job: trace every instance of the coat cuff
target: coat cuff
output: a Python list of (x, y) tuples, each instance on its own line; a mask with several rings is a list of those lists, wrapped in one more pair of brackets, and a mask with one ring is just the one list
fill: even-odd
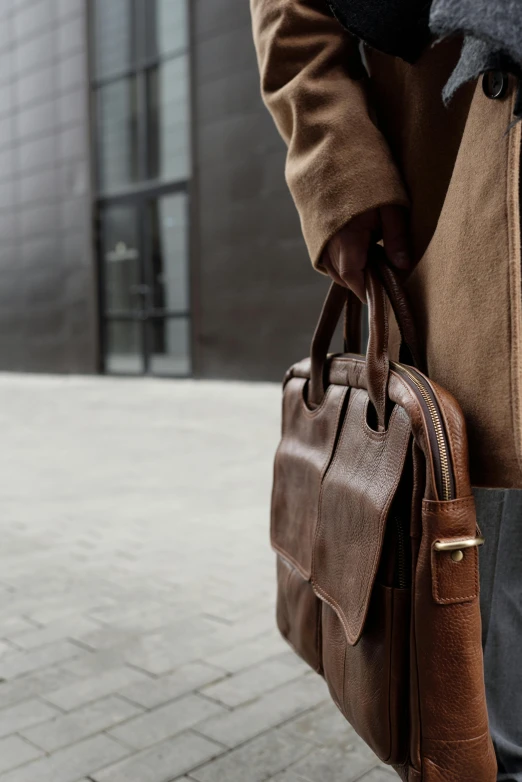
[(331, 237), (354, 217), (370, 209), (386, 204), (408, 205), (408, 197), (387, 143), (376, 124), (368, 100), (367, 81), (360, 57), (358, 41), (347, 33), (330, 13), (324, 0), (251, 0), (254, 34), (261, 75), (262, 95), (288, 148), (286, 170), (287, 181), (299, 213), (303, 232), (313, 264), (319, 270), (322, 251)]
[[(286, 177), (300, 217), (303, 234), (313, 265), (317, 270), (322, 271), (321, 259), (325, 246), (338, 231), (355, 217), (369, 210), (386, 205), (409, 207), (410, 203), (404, 184), (385, 141), (375, 127), (371, 125), (373, 132), (361, 135), (346, 135), (346, 149), (339, 148), (326, 151), (323, 146), (315, 161), (308, 158), (306, 167), (300, 166), (289, 158), (287, 162)], [(354, 143), (354, 139), (361, 139), (360, 144)]]

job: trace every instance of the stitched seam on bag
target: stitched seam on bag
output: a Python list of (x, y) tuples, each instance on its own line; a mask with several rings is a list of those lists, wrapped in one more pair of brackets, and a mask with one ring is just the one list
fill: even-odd
[[(477, 563), (477, 553), (476, 548), (473, 552), (474, 560), (474, 593), (470, 595), (446, 597), (441, 597), (440, 570), (437, 559), (438, 556), (443, 556), (443, 554), (436, 553), (432, 546), (430, 554), (433, 583), (433, 596), (436, 602), (440, 604), (455, 604), (460, 602), (472, 600), (478, 597), (479, 591), (479, 585)], [(423, 500), (423, 510), (427, 516), (441, 517), (446, 521), (455, 515), (456, 511), (465, 511), (470, 510), (475, 511), (475, 501), (473, 495), (449, 501), (431, 501)], [(447, 538), (445, 537), (441, 539), (458, 540), (458, 538)]]
[[(347, 386), (341, 395), (338, 405), (336, 419), (332, 434), (328, 446), (327, 453), (321, 467), (320, 474), (320, 486), (319, 499), (315, 526), (317, 527), (317, 522), (319, 518), (320, 499), (322, 488), (322, 482), (327, 468), (333, 458), (333, 448), (346, 395), (350, 389)], [(308, 581), (310, 580), (312, 564), (310, 567), (310, 572), (304, 570), (304, 566), (297, 562), (295, 558), (271, 540), (272, 548), (291, 561), (295, 566), (301, 575)], [(285, 427), (283, 421), (283, 430), (281, 442), (278, 447), (276, 454), (276, 462), (279, 451), (282, 446), (282, 442), (285, 436)], [(274, 535), (273, 531), (274, 523), (273, 519), (275, 514), (272, 511), (271, 518), (270, 529), (272, 538)], [(332, 384), (327, 391), (325, 397), (336, 387)], [(313, 540), (312, 542), (312, 562), (313, 560)], [(301, 390), (301, 400), (302, 398), (302, 389)]]
[(286, 633), (283, 634), (286, 639), (291, 630), (290, 618), (289, 603), (288, 599), (289, 587), (290, 578), (292, 573), (292, 570), (288, 563), (284, 562), (284, 565), (286, 569), (286, 575), (284, 579), (283, 594), (285, 617), (284, 615), (286, 629)]
[(475, 598), (478, 596), (476, 592), (475, 594), (467, 596), (458, 597), (450, 598), (445, 598), (437, 597), (437, 601), (440, 603), (447, 603), (445, 604), (457, 603), (461, 601), (467, 601)]
[(459, 498), (447, 501), (436, 501), (423, 499), (422, 503), (424, 508), (427, 512), (432, 514), (436, 511), (445, 515), (449, 512), (453, 512), (458, 508), (463, 507), (461, 508), (475, 507), (475, 501), (473, 495), (463, 498)]
[[(440, 596), (439, 583), (439, 569), (436, 559), (434, 563), (432, 558), (440, 555), (432, 548), (431, 552), (434, 572), (434, 596), (438, 603), (454, 603), (473, 599), (477, 597), (479, 588), (478, 583), (477, 560), (477, 553), (476, 548), (473, 552), (474, 564), (473, 562), (474, 572), (475, 594), (460, 597), (456, 596), (449, 598), (444, 598)], [(454, 563), (457, 568), (459, 563)]]
[[(355, 642), (355, 638), (347, 623), (347, 619), (341, 607), (333, 597), (325, 590), (318, 586), (312, 576), (311, 582), (314, 589), (318, 591), (320, 595), (334, 610), (342, 624), (346, 635), (351, 643)], [(312, 551), (312, 575), (314, 570), (315, 556), (315, 541), (319, 533), (323, 526), (321, 514), (324, 483), (322, 483), (319, 502), (318, 521), (314, 538), (314, 543)], [(346, 416), (340, 436), (341, 439), (349, 420), (349, 412), (355, 395), (351, 394), (348, 408)], [(368, 588), (362, 602), (362, 609), (359, 609), (357, 616), (358, 620), (363, 609), (368, 599), (368, 593), (370, 588)], [(373, 570), (376, 557), (376, 553), (371, 564), (371, 570)], [(390, 419), (390, 424), (392, 417), (397, 413), (395, 408)], [(363, 389), (355, 389), (360, 392)]]
[(427, 757), (424, 758), (424, 763), (425, 763), (429, 766), (431, 766), (439, 771), (444, 773), (445, 775), (447, 771), (447, 769), (442, 767), (439, 765), (434, 761)]
[[(321, 515), (322, 501), (324, 482), (321, 487), (319, 506), (319, 516), (314, 538), (314, 543), (312, 551), (312, 572), (311, 583), (314, 590), (321, 597), (334, 609), (344, 628), (347, 637), (351, 645), (355, 643), (361, 632), (360, 630), (354, 635), (347, 623), (347, 618), (342, 608), (332, 596), (324, 589), (318, 586), (313, 576), (315, 557), (315, 543), (318, 535), (323, 526)], [(356, 620), (358, 626), (361, 616), (365, 611), (375, 580), (376, 571), (375, 564), (381, 552), (381, 546), (374, 553), (370, 568), (365, 572), (374, 572), (374, 577), (368, 585), (356, 615)], [(381, 514), (379, 522), (379, 529), (382, 533), (383, 524), (385, 525), (388, 514), (402, 476), (402, 471), (398, 477), (394, 487), (390, 493), (389, 499)], [(390, 417), (390, 427), (393, 418), (398, 414), (398, 409), (404, 409), (396, 405)], [(343, 432), (348, 420), (348, 410), (343, 427)], [(408, 430), (406, 448), (409, 441), (411, 432)], [(350, 399), (350, 408), (353, 399)]]
[(448, 739), (432, 738), (428, 736), (424, 736), (424, 740), (433, 743), (454, 744), (458, 744), (475, 742), (480, 741), (489, 736), (489, 729), (487, 729), (477, 736), (472, 737), (465, 739)]
[[(461, 597), (444, 598), (440, 597), (439, 582), (439, 569), (436, 563), (435, 565), (434, 588), (436, 598), (439, 602), (448, 603), (474, 599), (477, 597), (479, 588), (478, 581), (477, 556), (476, 548), (473, 552), (474, 561), (473, 565), (474, 569), (474, 575), (475, 591), (473, 595)], [(432, 550), (432, 556), (434, 553), (432, 548)]]
[[(310, 580), (313, 586), (313, 581), (312, 574), (314, 569), (315, 555), (315, 543), (320, 529), (322, 529), (321, 516), (324, 482), (327, 473), (334, 461), (335, 457), (335, 453), (330, 453), (330, 460), (326, 468), (322, 468), (320, 489), (319, 494), (317, 512), (317, 521), (314, 533), (314, 538), (312, 544), (312, 550)], [(360, 389), (351, 389), (350, 387), (346, 387), (349, 394), (349, 399), (345, 417), (339, 436), (339, 441), (341, 440), (346, 428), (348, 424), (350, 408), (352, 407), (355, 394), (350, 393), (354, 390), (356, 391)], [(340, 413), (342, 409), (341, 405), (334, 432), (334, 441), (339, 427)], [(332, 444), (329, 451), (332, 452)]]
[[(318, 528), (320, 524), (320, 513), (322, 493), (324, 478), (327, 471), (334, 458), (334, 447), (346, 395), (349, 391), (349, 387), (346, 387), (340, 397), (338, 405), (335, 423), (332, 432), (325, 457), (321, 467), (319, 481), (320, 481), (319, 496), (317, 506), (312, 545), (310, 569), (305, 571), (304, 567), (298, 564), (296, 560), (292, 558), (298, 568), (299, 572), (303, 574), (308, 582), (310, 581), (313, 569), (314, 553), (314, 543)], [(348, 411), (352, 402), (351, 393), (350, 395), (346, 417), (348, 417)], [(335, 387), (332, 384), (326, 393)]]
[[(293, 573), (294, 572), (289, 564), (284, 559), (283, 561), (288, 570), (285, 579), (285, 583), (283, 588), (283, 595), (286, 613), (286, 622), (288, 630), (287, 633), (281, 633), (284, 639), (291, 647), (297, 656), (304, 660), (303, 655), (298, 650), (295, 644), (290, 640), (289, 635), (292, 625), (290, 618), (291, 613), (289, 609), (289, 602), (288, 598), (289, 588), (289, 583)], [(321, 661), (321, 657), (319, 653), (319, 649), (316, 638), (316, 643), (317, 659), (319, 660), (319, 664), (315, 666), (310, 665), (316, 672), (320, 673), (322, 668)], [(320, 615), (320, 609), (318, 615), (317, 625), (319, 625)]]
[(353, 643), (355, 639), (349, 627), (348, 627), (345, 615), (342, 609), (332, 597), (312, 580), (312, 586), (315, 593), (334, 610), (336, 615), (341, 622), (350, 643)]
[(282, 556), (283, 559), (287, 560), (290, 564), (294, 566), (306, 582), (310, 582), (310, 578), (304, 573), (303, 568), (295, 559), (277, 544), (272, 542), (271, 545), (274, 551)]
[(341, 692), (341, 711), (345, 717), (345, 708), (344, 708), (346, 700), (345, 692), (346, 680), (346, 664), (347, 646), (345, 642), (344, 647), (343, 660), (342, 669)]
[[(410, 708), (410, 740), (409, 757), (410, 762), (421, 766), (422, 720), (421, 695), (421, 686), (419, 668), (419, 637), (417, 617), (414, 610), (410, 612), (410, 634), (411, 644), (409, 661), (411, 669), (410, 688), (411, 699)], [(417, 577), (418, 573), (418, 550), (414, 563), (412, 560), (411, 601), (411, 606), (415, 606), (417, 601), (418, 589)], [(420, 777), (420, 773), (411, 765), (409, 768)]]
[[(318, 670), (322, 670), (324, 667), (323, 663), (322, 644), (321, 634), (322, 620), (322, 606), (318, 600), (317, 612), (315, 645), (318, 662)], [(315, 592), (314, 595), (315, 598)]]
[[(321, 496), (322, 490), (322, 486), (326, 471), (334, 457), (333, 451), (338, 430), (342, 411), (344, 405), (345, 397), (349, 390), (347, 386), (340, 398), (338, 406), (335, 424), (333, 428), (326, 457), (322, 465), (320, 479), (321, 484), (319, 493)], [(317, 512), (317, 522), (316, 527), (319, 522), (319, 518), (320, 496), (319, 498)], [(350, 397), (348, 404), (348, 408), (346, 414), (348, 417), (348, 410), (350, 407), (352, 401)]]
[[(388, 734), (389, 744), (387, 757), (382, 760), (387, 763), (391, 757), (393, 744), (393, 724), (391, 704), (392, 698), (392, 676), (391, 674), (393, 661), (394, 641), (393, 632), (390, 632), (389, 651), (389, 659), (387, 668), (388, 672)], [(394, 618), (396, 607), (396, 596), (394, 590), (391, 593), (391, 600), (392, 604), (391, 609), (391, 614), (394, 625), (395, 623)]]
[(291, 567), (285, 561), (285, 565), (287, 568), (287, 573), (284, 585), (284, 598), (285, 606), (287, 617), (287, 624), (290, 629), (290, 621), (289, 598), (288, 599), (289, 591), (289, 586), (292, 573)]

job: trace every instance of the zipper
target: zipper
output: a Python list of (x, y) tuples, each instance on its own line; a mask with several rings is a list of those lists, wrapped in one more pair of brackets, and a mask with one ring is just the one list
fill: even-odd
[(437, 398), (435, 392), (427, 379), (421, 373), (414, 369), (397, 363), (392, 363), (393, 369), (399, 373), (407, 382), (420, 400), (427, 415), (430, 442), (434, 459), (438, 494), (440, 500), (447, 501), (455, 498), (455, 483), (447, 434)]

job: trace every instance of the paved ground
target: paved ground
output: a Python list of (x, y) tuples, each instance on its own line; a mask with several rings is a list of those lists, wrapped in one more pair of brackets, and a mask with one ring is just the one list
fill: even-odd
[(278, 387), (151, 381), (0, 376), (1, 486), (0, 561), (0, 782), (259, 782), (270, 779), (276, 782), (391, 782), (395, 777), (382, 770), (327, 700), (324, 684), (291, 654), (275, 632), (273, 614), (273, 558), (266, 541), (272, 454), (278, 437), (279, 395)]

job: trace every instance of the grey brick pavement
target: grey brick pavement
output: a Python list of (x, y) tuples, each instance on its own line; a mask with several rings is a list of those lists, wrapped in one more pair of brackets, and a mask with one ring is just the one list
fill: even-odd
[(324, 683), (297, 660), (276, 634), (273, 615), (274, 581), (267, 522), (272, 456), (278, 438), (280, 399), (276, 386), (86, 378), (58, 378), (0, 375), (0, 426), (2, 432), (0, 590), (0, 782), (356, 782), (384, 782), (396, 778), (381, 767), (328, 700)]

